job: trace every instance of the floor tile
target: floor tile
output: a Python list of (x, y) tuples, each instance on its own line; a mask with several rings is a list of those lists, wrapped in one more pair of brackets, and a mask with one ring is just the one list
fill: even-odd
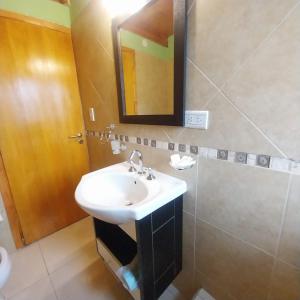
[(95, 241), (88, 244), (76, 252), (70, 257), (69, 261), (50, 274), (50, 276), (55, 282), (58, 277), (59, 279), (59, 286), (70, 280), (78, 274), (83, 271), (96, 261), (100, 259), (96, 249)]
[(94, 240), (94, 233), (91, 218), (86, 218), (65, 228), (39, 241), (42, 253), (43, 254), (48, 271), (51, 273), (63, 265), (81, 248), (87, 245)]
[(128, 300), (132, 298), (117, 280), (104, 265), (103, 261), (99, 259), (95, 261), (86, 268), (78, 272), (78, 266), (73, 266), (77, 264), (76, 259), (52, 274), (51, 277), (59, 299), (62, 300), (97, 300), (101, 299), (110, 300)]
[(8, 299), (9, 300), (56, 300), (57, 298), (55, 294), (54, 290), (48, 277), (45, 277), (37, 282), (31, 286), (22, 291), (16, 295)]
[(38, 281), (47, 275), (47, 271), (40, 251), (39, 245), (36, 243), (19, 250), (15, 252), (11, 255), (12, 266), (12, 270), (10, 278), (5, 286), (2, 291), (7, 298), (11, 297), (15, 295), (24, 289), (30, 286)]

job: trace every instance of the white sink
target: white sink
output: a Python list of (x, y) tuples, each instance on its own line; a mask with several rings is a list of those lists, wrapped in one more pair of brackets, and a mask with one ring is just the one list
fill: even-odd
[(140, 220), (157, 209), (181, 195), (187, 191), (187, 186), (185, 181), (181, 180), (159, 172), (153, 171), (156, 179), (152, 180), (147, 180), (145, 176), (141, 176), (134, 173), (127, 172), (130, 166), (127, 162), (116, 164), (96, 171), (83, 176), (76, 189), (75, 196), (77, 202), (81, 208), (94, 217), (113, 224), (123, 224), (135, 220)]

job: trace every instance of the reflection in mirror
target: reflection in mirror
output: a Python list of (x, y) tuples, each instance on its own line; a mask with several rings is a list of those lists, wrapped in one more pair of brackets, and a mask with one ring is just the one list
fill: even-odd
[(173, 0), (155, 0), (125, 21), (119, 28), (119, 35), (121, 60), (122, 64), (121, 68), (123, 81), (123, 93), (124, 114), (129, 115), (174, 115), (174, 109), (173, 85), (174, 81), (174, 46), (173, 13)]

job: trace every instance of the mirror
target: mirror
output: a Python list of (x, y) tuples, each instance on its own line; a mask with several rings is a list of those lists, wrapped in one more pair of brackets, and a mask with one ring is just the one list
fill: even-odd
[(137, 12), (129, 16), (114, 21), (114, 44), (118, 90), (120, 119), (121, 123), (132, 123), (166, 125), (183, 125), (184, 99), (184, 75), (186, 16), (186, 4), (184, 0), (152, 0)]

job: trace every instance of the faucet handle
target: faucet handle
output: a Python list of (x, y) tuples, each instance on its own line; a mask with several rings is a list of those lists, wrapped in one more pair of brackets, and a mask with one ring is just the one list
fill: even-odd
[(128, 170), (128, 172), (136, 172), (137, 171), (135, 167), (134, 168), (133, 164), (131, 164), (130, 160), (126, 161), (130, 164), (130, 166)]
[(147, 168), (148, 174), (146, 178), (148, 180), (154, 180), (155, 178), (152, 168)]
[(130, 166), (129, 170), (128, 168), (128, 172), (136, 172), (136, 170), (133, 166)]

